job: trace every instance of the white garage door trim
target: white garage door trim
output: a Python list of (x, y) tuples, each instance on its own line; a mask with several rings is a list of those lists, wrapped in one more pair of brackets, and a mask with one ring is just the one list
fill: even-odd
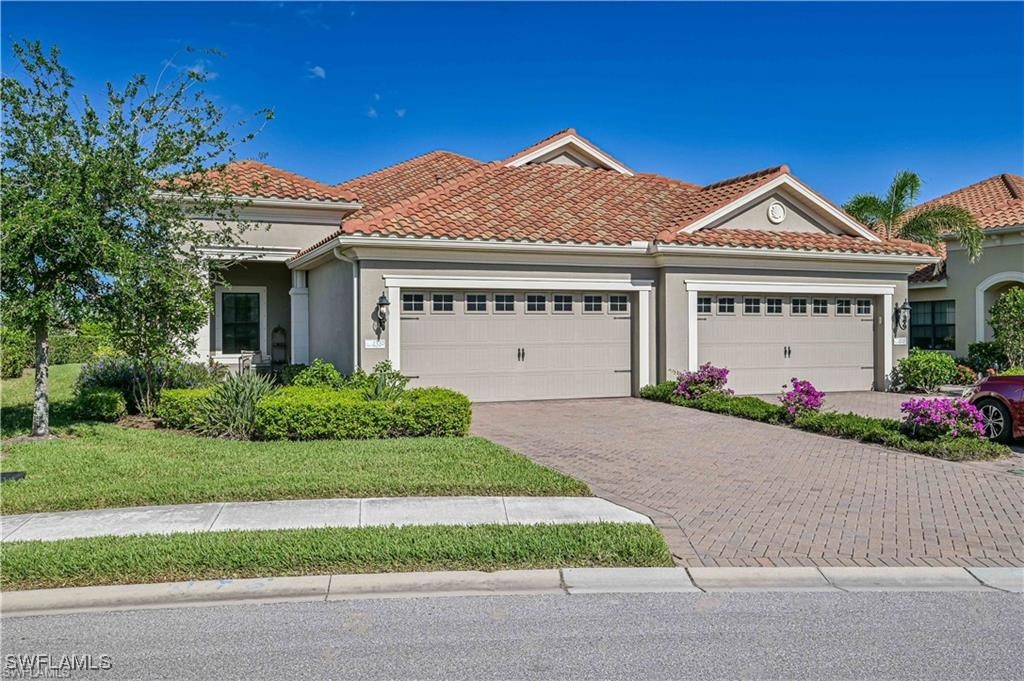
[[(401, 288), (521, 290), (573, 290), (637, 292), (638, 356), (638, 371), (641, 385), (645, 385), (650, 379), (650, 293), (653, 287), (652, 280), (538, 278), (495, 277), (491, 278), (460, 276), (439, 277), (432, 275), (393, 275), (383, 274), (388, 300), (395, 304), (401, 301)], [(392, 322), (387, 325), (388, 358), (395, 369), (401, 369), (401, 340), (400, 323)]]
[(893, 300), (895, 286), (878, 285), (789, 283), (783, 282), (684, 280), (685, 288), (688, 293), (688, 367), (691, 372), (698, 369), (698, 342), (697, 303), (698, 293), (703, 291), (734, 292), (784, 293), (878, 295), (883, 297), (882, 321), (883, 325), (883, 363), (884, 375), (888, 376), (892, 370)]

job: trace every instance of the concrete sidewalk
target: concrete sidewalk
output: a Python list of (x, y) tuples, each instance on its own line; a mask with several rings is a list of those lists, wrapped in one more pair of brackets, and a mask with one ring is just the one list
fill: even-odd
[(4, 542), (187, 532), (239, 530), (268, 530), (328, 527), (356, 527), (416, 525), (547, 524), (608, 522), (652, 524), (648, 517), (603, 499), (592, 497), (395, 497), (213, 503), (90, 510), (8, 516), (0, 516), (0, 532)]

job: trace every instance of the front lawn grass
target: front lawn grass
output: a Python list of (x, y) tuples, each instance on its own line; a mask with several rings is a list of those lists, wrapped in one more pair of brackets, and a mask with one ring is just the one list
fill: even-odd
[(404, 438), (375, 440), (288, 442), (250, 442), (212, 439), (165, 431), (141, 430), (106, 424), (76, 425), (70, 436), (43, 442), (18, 443), (9, 446), (0, 467), (5, 471), (26, 471), (25, 480), (4, 483), (0, 499), (0, 510), (4, 514), (130, 506), (228, 501), (343, 497), (481, 495), (585, 496), (591, 493), (584, 483), (536, 464), (525, 457), (482, 438)]
[(3, 590), (288, 575), (453, 570), (486, 570), (602, 566), (613, 567), (672, 566), (668, 548), (657, 529), (650, 525), (600, 523), (569, 525), (511, 525), (341, 528), (269, 531), (247, 531), (75, 539), (49, 542), (35, 541), (4, 544), (0, 586)]
[[(31, 429), (34, 391), (34, 368), (29, 368), (24, 371), (21, 377), (13, 379), (4, 379), (0, 385), (0, 437), (6, 438), (29, 433)], [(51, 365), (49, 375), (50, 422), (52, 428), (59, 430), (65, 428), (73, 422), (74, 418), (73, 400), (75, 383), (81, 368), (80, 364)]]

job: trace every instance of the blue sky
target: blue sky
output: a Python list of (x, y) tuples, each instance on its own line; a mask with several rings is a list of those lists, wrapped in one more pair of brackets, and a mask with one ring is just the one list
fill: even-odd
[[(882, 191), (895, 171), (909, 167), (924, 176), (926, 199), (1003, 171), (1024, 172), (1024, 3), (569, 4), (165, 3), (73, 4), (3, 2), (4, 71), (10, 66), (10, 42), (21, 36), (58, 44), (83, 90), (95, 93), (108, 79), (120, 85), (132, 73), (157, 74), (167, 58), (217, 74), (206, 87), (234, 115), (270, 106), (277, 116), (246, 155), (266, 153), (268, 162), (328, 182), (337, 182), (439, 147), (487, 160), (501, 158), (561, 128), (572, 126), (632, 168), (704, 183), (784, 162), (800, 177), (838, 202), (858, 191)], [(179, 51), (186, 46), (220, 49), (227, 57), (206, 63)]]

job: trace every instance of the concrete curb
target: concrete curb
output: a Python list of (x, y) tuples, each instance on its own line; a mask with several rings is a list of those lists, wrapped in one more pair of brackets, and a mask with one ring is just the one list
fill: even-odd
[(500, 571), (495, 572), (459, 571), (306, 576), (85, 587), (4, 592), (0, 596), (0, 616), (52, 615), (94, 610), (115, 610), (299, 601), (330, 601), (379, 598), (550, 594), (758, 592), (973, 591), (996, 593), (1024, 593), (1024, 567), (1004, 568), (932, 568), (928, 567), (858, 568), (578, 568)]

